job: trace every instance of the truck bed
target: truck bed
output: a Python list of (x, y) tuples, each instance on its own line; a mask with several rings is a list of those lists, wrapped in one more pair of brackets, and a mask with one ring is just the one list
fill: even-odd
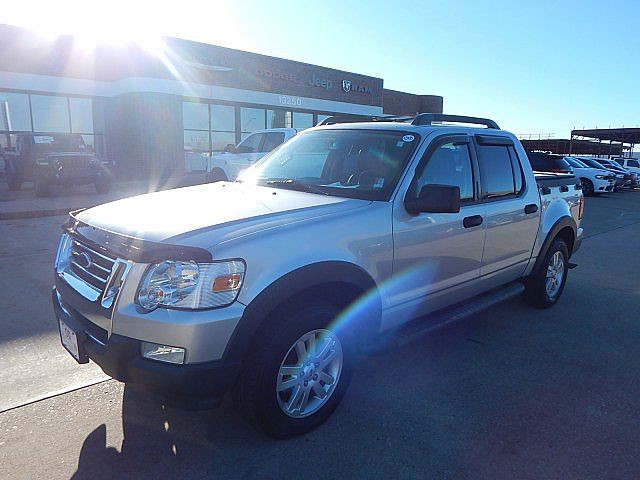
[(534, 171), (534, 175), (539, 188), (548, 187), (555, 187), (565, 185), (575, 185), (580, 183), (578, 179), (572, 174), (559, 173), (547, 172), (540, 172)]

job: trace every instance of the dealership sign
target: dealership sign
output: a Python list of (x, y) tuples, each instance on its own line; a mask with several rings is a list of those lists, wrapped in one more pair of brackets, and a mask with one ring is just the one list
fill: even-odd
[(359, 93), (367, 93), (372, 94), (373, 92), (372, 88), (368, 86), (358, 85), (360, 84), (355, 84), (349, 80), (342, 80), (342, 88), (344, 92), (348, 93), (352, 92)]

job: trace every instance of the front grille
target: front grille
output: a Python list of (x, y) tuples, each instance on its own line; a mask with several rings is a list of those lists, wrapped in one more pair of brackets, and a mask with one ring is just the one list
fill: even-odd
[(73, 274), (97, 290), (103, 292), (104, 290), (116, 259), (110, 256), (106, 252), (102, 253), (91, 248), (75, 239), (72, 239), (70, 254), (70, 264)]
[(58, 157), (58, 161), (66, 168), (89, 168), (90, 166), (91, 157), (81, 155), (77, 156), (64, 156)]

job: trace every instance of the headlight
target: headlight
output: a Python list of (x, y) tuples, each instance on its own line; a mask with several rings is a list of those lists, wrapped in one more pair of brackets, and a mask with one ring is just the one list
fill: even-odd
[(137, 300), (138, 305), (149, 312), (158, 307), (166, 307), (184, 309), (203, 309), (226, 306), (234, 302), (238, 295), (241, 287), (245, 270), (244, 262), (236, 260), (211, 263), (202, 263), (175, 261), (167, 261), (151, 265), (147, 271), (138, 289)]
[(603, 179), (606, 178), (602, 175), (596, 175), (595, 178), (598, 179)]

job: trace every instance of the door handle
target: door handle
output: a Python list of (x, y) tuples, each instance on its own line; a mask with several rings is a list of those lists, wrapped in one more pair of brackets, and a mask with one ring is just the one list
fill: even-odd
[(525, 206), (524, 210), (525, 214), (529, 214), (536, 213), (538, 210), (538, 206), (535, 204), (529, 204)]
[(466, 217), (463, 220), (463, 224), (464, 228), (469, 228), (481, 225), (483, 221), (483, 217), (480, 215), (476, 215), (472, 216)]

